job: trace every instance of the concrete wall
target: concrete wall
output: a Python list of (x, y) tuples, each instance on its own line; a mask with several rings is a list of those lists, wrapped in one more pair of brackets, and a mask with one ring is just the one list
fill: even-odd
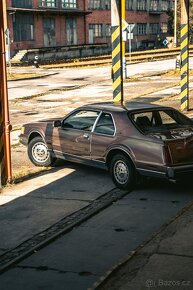
[(101, 44), (103, 45), (91, 45), (85, 46), (87, 45), (81, 46), (67, 47), (49, 48), (39, 49), (29, 50), (23, 59), (23, 61), (33, 62), (35, 56), (37, 55), (40, 63), (47, 62), (51, 62), (68, 59), (74, 59), (82, 57), (94, 56), (98, 56), (111, 53), (111, 47), (106, 44)]

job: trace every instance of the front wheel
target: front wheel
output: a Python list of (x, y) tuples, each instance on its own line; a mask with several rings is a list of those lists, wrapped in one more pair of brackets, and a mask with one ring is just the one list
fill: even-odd
[(35, 137), (29, 142), (28, 149), (28, 154), (29, 158), (34, 165), (39, 166), (44, 166), (46, 167), (51, 165), (55, 162), (56, 158), (53, 158), (53, 157), (48, 149), (47, 146), (41, 137)]
[(116, 154), (112, 159), (110, 163), (110, 168), (109, 166), (111, 176), (112, 176), (113, 181), (118, 188), (130, 190), (132, 189), (135, 183), (135, 170), (134, 166), (130, 160), (129, 158), (122, 154)]

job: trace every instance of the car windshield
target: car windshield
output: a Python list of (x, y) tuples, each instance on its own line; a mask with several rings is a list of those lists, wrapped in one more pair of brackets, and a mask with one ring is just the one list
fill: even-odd
[(181, 113), (175, 110), (170, 109), (167, 109), (163, 110), (158, 110), (132, 113), (130, 116), (136, 125), (138, 129), (144, 133), (161, 132), (168, 130), (180, 128), (185, 128), (189, 126), (189, 125), (193, 125), (193, 121)]

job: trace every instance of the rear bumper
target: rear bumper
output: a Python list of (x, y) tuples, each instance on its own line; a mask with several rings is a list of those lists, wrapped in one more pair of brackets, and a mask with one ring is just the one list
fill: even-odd
[(191, 165), (183, 165), (171, 167), (167, 167), (167, 177), (170, 179), (177, 179), (184, 176), (188, 174), (193, 174), (193, 164), (189, 164)]
[(162, 171), (150, 170), (145, 169), (137, 168), (137, 170), (140, 174), (145, 176), (152, 177), (164, 178), (172, 180), (176, 180), (189, 174), (193, 174), (193, 164), (189, 164), (191, 165), (182, 165), (178, 166), (166, 167), (162, 168)]

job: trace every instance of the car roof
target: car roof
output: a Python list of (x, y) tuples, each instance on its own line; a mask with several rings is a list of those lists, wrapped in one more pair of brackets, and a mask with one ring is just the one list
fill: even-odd
[(123, 112), (124, 111), (129, 112), (137, 110), (160, 109), (166, 108), (170, 108), (171, 109), (170, 107), (166, 107), (154, 104), (152, 104), (141, 102), (125, 102), (124, 105), (118, 104), (113, 103), (115, 102), (102, 102), (98, 103), (95, 103), (86, 105), (80, 108), (99, 110), (97, 109), (104, 110), (119, 112)]

